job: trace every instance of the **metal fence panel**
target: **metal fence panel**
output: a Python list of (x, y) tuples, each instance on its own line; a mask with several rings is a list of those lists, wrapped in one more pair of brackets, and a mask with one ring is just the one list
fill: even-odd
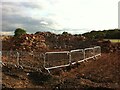
[(94, 46), (94, 55), (97, 56), (101, 56), (101, 47), (100, 46), (96, 46), (95, 48)]
[(69, 52), (68, 51), (65, 51), (61, 52), (46, 52), (45, 57), (45, 68), (52, 69), (52, 68), (63, 67), (69, 64)]
[(85, 54), (85, 58), (86, 60), (89, 59), (94, 58), (94, 48), (88, 48), (84, 49)]
[(79, 62), (84, 59), (84, 50), (82, 49), (78, 49), (76, 50), (71, 50), (70, 52), (71, 56), (70, 57), (72, 65), (73, 64), (76, 64), (74, 63)]
[(19, 61), (18, 56), (18, 52), (16, 51), (2, 51), (2, 63), (6, 64), (17, 65), (18, 65), (18, 59)]
[(85, 60), (86, 60), (99, 56), (101, 56), (101, 47), (99, 46), (95, 46), (97, 47), (90, 48), (80, 49), (68, 51), (54, 52), (46, 52), (45, 54), (40, 52), (19, 52), (19, 53), (16, 51), (1, 51), (0, 54), (0, 58), (1, 56), (0, 63), (2, 67), (2, 64), (10, 64), (18, 66), (26, 67), (30, 68), (34, 68), (39, 69), (45, 67), (43, 68), (50, 69), (62, 67), (69, 66), (71, 64), (75, 64), (77, 62), (81, 62)]
[(39, 52), (19, 52), (19, 64), (24, 67), (27, 68), (36, 68), (37, 69), (38, 68), (39, 69), (43, 67), (44, 61), (44, 54)]

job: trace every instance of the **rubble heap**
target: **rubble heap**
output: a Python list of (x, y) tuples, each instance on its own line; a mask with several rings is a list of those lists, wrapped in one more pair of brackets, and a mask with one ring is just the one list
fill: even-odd
[[(10, 48), (8, 48), (9, 50), (20, 51), (43, 51), (47, 50), (47, 47), (45, 43), (45, 39), (44, 36), (40, 35), (30, 34), (25, 34), (18, 37), (14, 37), (12, 38), (11, 39), (8, 43)], [(5, 49), (4, 47), (3, 49)]]
[(93, 44), (97, 46), (101, 46), (102, 52), (110, 53), (114, 52), (118, 51), (116, 52), (120, 51), (120, 43), (113, 43), (109, 40), (105, 41), (107, 40), (96, 41), (98, 40), (94, 41)]
[(34, 34), (25, 34), (17, 37), (13, 37), (8, 40), (4, 41), (3, 42), (3, 50), (23, 51), (54, 51), (58, 50), (59, 51), (64, 50), (68, 50), (80, 48), (83, 48), (83, 46), (88, 45), (86, 46), (90, 45), (83, 42), (85, 39), (86, 38), (80, 35), (72, 35), (70, 34), (66, 35), (60, 34), (56, 34), (49, 32), (37, 32)]
[(14, 39), (13, 44), (13, 48), (17, 50), (18, 49), (21, 51), (43, 51), (47, 49), (45, 42), (45, 40), (44, 36), (40, 35), (28, 34), (24, 34), (26, 35), (23, 35), (19, 37)]
[(69, 50), (73, 49), (80, 48), (80, 44), (82, 44), (80, 42), (85, 40), (85, 37), (84, 37), (80, 35), (73, 35), (69, 34), (65, 35), (61, 34), (56, 34), (49, 32), (37, 32), (36, 35), (43, 35), (45, 37), (47, 46), (48, 46), (50, 50)]

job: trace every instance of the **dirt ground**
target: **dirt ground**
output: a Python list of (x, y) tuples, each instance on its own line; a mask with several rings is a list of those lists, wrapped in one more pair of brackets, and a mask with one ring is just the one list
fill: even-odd
[(113, 53), (102, 53), (102, 56), (95, 60), (92, 59), (81, 63), (79, 63), (73, 66), (58, 69), (50, 70), (51, 73), (50, 74), (46, 73), (41, 73), (37, 71), (33, 70), (32, 72), (27, 70), (15, 68), (16, 67), (2, 67), (2, 88), (15, 88), (13, 89), (20, 88), (33, 88), (49, 90), (59, 90), (68, 89), (87, 90), (119, 90), (120, 88), (120, 52), (115, 52)]

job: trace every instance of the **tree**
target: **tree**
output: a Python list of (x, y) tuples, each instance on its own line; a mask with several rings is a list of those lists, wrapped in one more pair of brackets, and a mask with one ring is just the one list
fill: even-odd
[(17, 28), (14, 33), (14, 36), (19, 36), (27, 33), (26, 32), (25, 30), (21, 28)]
[(72, 35), (69, 33), (64, 31), (62, 34), (62, 35), (67, 36)]
[(101, 30), (97, 31), (93, 31), (82, 34), (84, 36), (89, 39), (119, 39), (120, 37), (120, 29), (109, 29), (111, 30), (107, 30), (99, 31)]

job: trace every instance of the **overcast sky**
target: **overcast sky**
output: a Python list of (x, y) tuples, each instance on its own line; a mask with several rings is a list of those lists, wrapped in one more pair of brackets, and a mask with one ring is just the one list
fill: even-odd
[(34, 33), (38, 31), (50, 31), (56, 33), (61, 33), (64, 31), (66, 31), (73, 34), (77, 34), (87, 32), (93, 30), (98, 30), (111, 29), (118, 28), (118, 1), (120, 0), (16, 0), (16, 2), (12, 0), (2, 0), (0, 7), (2, 11), (1, 17), (2, 15), (2, 32), (6, 34), (13, 34), (14, 30), (19, 27), (23, 28), (29, 33)]

